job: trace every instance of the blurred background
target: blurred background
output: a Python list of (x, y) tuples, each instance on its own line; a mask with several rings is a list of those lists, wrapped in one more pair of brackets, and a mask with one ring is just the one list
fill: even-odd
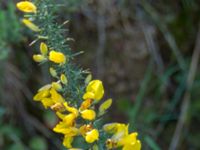
[[(200, 123), (200, 71), (199, 66), (200, 44), (199, 22), (200, 20), (200, 1), (198, 0), (126, 0), (57, 0), (57, 2), (64, 5), (56, 12), (59, 17), (58, 23), (62, 23), (67, 20), (71, 21), (64, 27), (69, 29), (67, 37), (75, 38), (70, 45), (74, 52), (83, 50), (85, 53), (76, 58), (76, 64), (85, 69), (89, 68), (94, 75), (94, 78), (98, 78), (104, 81), (106, 92), (106, 97), (113, 97), (114, 103), (106, 117), (105, 122), (112, 122), (116, 121), (130, 123), (131, 131), (138, 131), (144, 150), (173, 150), (177, 149), (184, 150), (196, 150), (200, 149), (200, 133), (199, 129)], [(0, 3), (0, 150), (58, 150), (63, 149), (61, 142), (61, 136), (52, 132), (51, 129), (58, 121), (55, 116), (51, 111), (43, 109), (40, 104), (32, 101), (32, 97), (36, 92), (38, 88), (50, 81), (47, 66), (40, 66), (33, 62), (32, 58), (32, 54), (37, 51), (38, 45), (29, 48), (28, 44), (34, 40), (33, 34), (21, 24), (22, 14), (16, 10), (15, 4), (19, 0), (1, 0)]]

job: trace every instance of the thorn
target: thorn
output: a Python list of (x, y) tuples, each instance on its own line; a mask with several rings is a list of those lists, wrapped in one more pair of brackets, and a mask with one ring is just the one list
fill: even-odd
[(67, 20), (63, 22), (63, 25), (65, 25), (69, 23), (69, 20)]
[(74, 41), (72, 42), (76, 41), (72, 38), (67, 38), (66, 41)]
[(30, 43), (29, 46), (31, 46), (36, 43), (39, 39), (36, 39)]

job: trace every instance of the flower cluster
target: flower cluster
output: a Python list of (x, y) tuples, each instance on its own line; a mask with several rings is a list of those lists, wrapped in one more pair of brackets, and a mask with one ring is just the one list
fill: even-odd
[(48, 55), (48, 48), (46, 44), (42, 42), (40, 45), (40, 50), (41, 54), (37, 54), (33, 55), (33, 57), (34, 61), (38, 62), (42, 62), (46, 60), (52, 61), (53, 62), (57, 64), (64, 64), (66, 62), (66, 58), (67, 58), (63, 53), (55, 51), (56, 50), (51, 50)]
[(111, 138), (106, 141), (106, 145), (108, 149), (112, 149), (118, 147), (123, 147), (123, 150), (137, 150), (141, 149), (141, 144), (139, 140), (137, 138), (137, 133), (135, 132), (129, 134), (128, 127), (129, 126), (124, 124), (118, 123), (112, 123), (108, 124), (105, 124), (103, 128), (105, 132), (112, 134), (113, 134)]
[[(123, 124), (119, 123), (115, 123), (105, 124), (102, 129), (97, 126), (96, 123), (107, 111), (110, 107), (112, 103), (112, 99), (108, 99), (102, 103), (100, 102), (104, 95), (104, 89), (102, 81), (98, 80), (92, 80), (90, 73), (85, 80), (81, 80), (84, 84), (79, 84), (77, 76), (79, 75), (79, 71), (74, 70), (68, 67), (71, 67), (69, 56), (61, 50), (56, 48), (52, 46), (51, 42), (49, 41), (51, 37), (47, 35), (44, 35), (46, 29), (40, 25), (36, 25), (33, 21), (39, 14), (41, 19), (43, 15), (35, 4), (29, 1), (22, 1), (17, 4), (17, 8), (22, 11), (29, 14), (22, 21), (28, 28), (37, 33), (38, 37), (45, 37), (46, 42), (40, 42), (40, 48), (39, 53), (33, 55), (33, 61), (40, 63), (44, 63), (46, 62), (50, 64), (49, 71), (54, 81), (46, 85), (39, 89), (37, 93), (34, 97), (34, 101), (41, 102), (44, 108), (53, 110), (60, 120), (58, 124), (53, 128), (53, 131), (64, 135), (63, 144), (66, 148), (71, 149), (78, 146), (72, 145), (76, 138), (82, 138), (89, 145), (88, 149), (95, 146), (97, 150), (99, 145), (104, 145), (104, 149), (108, 149), (121, 148), (124, 150), (141, 150), (141, 144), (137, 137), (137, 132), (129, 133), (128, 129), (128, 125)], [(70, 94), (76, 89), (76, 98), (74, 98), (74, 94)], [(49, 0), (39, 1), (39, 2), (44, 3)], [(100, 136), (104, 136), (107, 135), (106, 140)], [(77, 84), (76, 87), (74, 86), (75, 82)], [(45, 14), (49, 14), (46, 11)], [(70, 100), (73, 98), (73, 101)]]

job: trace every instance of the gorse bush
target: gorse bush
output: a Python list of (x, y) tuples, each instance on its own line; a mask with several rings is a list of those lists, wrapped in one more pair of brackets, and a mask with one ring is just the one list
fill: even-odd
[(40, 42), (39, 53), (33, 55), (33, 60), (41, 64), (47, 63), (49, 66), (49, 70), (53, 81), (39, 89), (37, 93), (34, 97), (34, 101), (41, 102), (44, 108), (53, 110), (61, 121), (53, 128), (53, 131), (64, 135), (63, 144), (67, 149), (88, 149), (99, 150), (119, 148), (125, 150), (141, 150), (141, 145), (140, 140), (137, 139), (137, 133), (135, 132), (129, 133), (128, 124), (118, 123), (109, 123), (102, 126), (100, 122), (104, 115), (110, 107), (112, 103), (112, 99), (108, 99), (101, 103), (104, 95), (104, 89), (102, 81), (96, 79), (92, 80), (92, 75), (87, 71), (79, 68), (73, 61), (74, 57), (80, 54), (82, 52), (74, 53), (72, 52), (68, 44), (70, 38), (65, 38), (64, 35), (66, 31), (61, 27), (68, 22), (67, 21), (60, 25), (56, 23), (56, 17), (53, 12), (62, 5), (55, 4), (50, 0), (36, 0), (32, 2), (28, 1), (22, 1), (16, 4), (18, 9), (25, 13), (24, 17), (22, 21), (26, 26), (34, 32), (36, 38), (30, 45)]

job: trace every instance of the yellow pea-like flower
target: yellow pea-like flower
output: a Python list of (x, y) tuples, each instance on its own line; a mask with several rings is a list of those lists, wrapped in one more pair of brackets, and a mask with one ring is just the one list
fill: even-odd
[(41, 101), (42, 99), (50, 96), (50, 94), (49, 90), (42, 90), (38, 92), (33, 98), (33, 100), (37, 101)]
[(72, 126), (74, 124), (76, 117), (73, 113), (69, 113), (71, 114), (66, 115), (64, 119), (66, 125), (68, 126)]
[(99, 133), (97, 129), (94, 129), (86, 133), (85, 139), (87, 143), (92, 143), (98, 140), (99, 138)]
[(66, 58), (64, 54), (60, 52), (57, 52), (52, 50), (49, 54), (49, 60), (55, 63), (62, 64), (64, 64), (66, 62)]
[(33, 56), (33, 60), (36, 62), (41, 62), (46, 60), (45, 56), (38, 54), (34, 55)]
[(135, 132), (132, 133), (124, 137), (118, 141), (118, 144), (119, 146), (124, 145), (134, 144), (135, 143), (137, 139), (137, 135), (139, 135)]
[(63, 145), (67, 148), (72, 148), (72, 145), (71, 145), (73, 141), (73, 137), (71, 137), (67, 135), (64, 136)]
[(137, 140), (134, 144), (132, 143), (133, 144), (128, 144), (124, 146), (123, 146), (122, 150), (131, 150), (129, 149), (136, 150), (141, 150), (141, 144), (140, 140)]
[(90, 99), (94, 99), (95, 98), (95, 94), (92, 92), (86, 92), (83, 96), (84, 101), (85, 100)]
[(67, 85), (68, 81), (66, 76), (63, 74), (61, 74), (60, 79), (63, 84)]
[(86, 133), (92, 130), (93, 129), (92, 125), (88, 124), (89, 125), (84, 124), (86, 125), (82, 125), (79, 129), (80, 134), (85, 137)]
[(49, 71), (52, 77), (57, 77), (57, 73), (55, 69), (51, 67), (50, 66)]
[(61, 112), (65, 111), (65, 109), (62, 103), (55, 103), (55, 104), (51, 106), (52, 107), (50, 108), (56, 112)]
[(41, 101), (41, 102), (45, 108), (46, 109), (52, 106), (53, 104), (54, 106), (54, 101), (50, 98), (43, 98)]
[(51, 97), (51, 98), (54, 102), (55, 103), (64, 103), (65, 101), (61, 94), (60, 94), (53, 88), (52, 87), (50, 91)]
[(48, 49), (47, 45), (43, 42), (41, 42), (40, 47), (40, 51), (42, 55), (47, 55), (48, 51)]
[(21, 1), (23, 2), (18, 2), (16, 6), (17, 6), (18, 9), (24, 12), (29, 13), (36, 13), (37, 9), (37, 7), (32, 3), (28, 1)]
[(134, 132), (130, 134), (126, 136), (125, 136), (122, 138), (118, 140), (117, 145), (119, 147), (123, 146), (122, 150), (131, 150), (129, 149), (140, 150), (141, 148), (141, 144), (140, 140), (137, 140), (137, 134), (138, 136), (137, 132)]
[(33, 31), (37, 32), (41, 31), (38, 26), (33, 23), (29, 20), (27, 19), (23, 19), (22, 21), (27, 27)]
[(102, 96), (103, 98), (104, 92), (104, 88), (102, 82), (103, 81), (97, 80), (93, 80), (90, 82), (89, 83), (86, 89), (86, 93), (83, 95), (83, 99), (94, 99), (98, 101), (101, 100)]
[(70, 107), (67, 102), (64, 102), (65, 109), (69, 112), (73, 114), (77, 117), (78, 117), (79, 113), (77, 109), (74, 107)]
[(59, 133), (64, 134), (70, 136), (76, 136), (78, 133), (79, 132), (77, 128), (71, 126), (67, 126), (66, 123), (68, 122), (62, 122), (64, 121), (60, 122), (53, 128), (53, 131)]
[(87, 109), (91, 106), (92, 102), (92, 100), (90, 99), (86, 99), (86, 100), (82, 102), (80, 107), (79, 110), (81, 111)]
[(83, 119), (88, 120), (94, 120), (96, 116), (96, 115), (95, 111), (90, 109), (86, 109), (86, 110), (81, 111), (81, 115)]
[(107, 123), (109, 124), (105, 124), (103, 127), (103, 130), (108, 133), (114, 133), (115, 134), (122, 133), (127, 135), (128, 133), (128, 125), (120, 123)]

